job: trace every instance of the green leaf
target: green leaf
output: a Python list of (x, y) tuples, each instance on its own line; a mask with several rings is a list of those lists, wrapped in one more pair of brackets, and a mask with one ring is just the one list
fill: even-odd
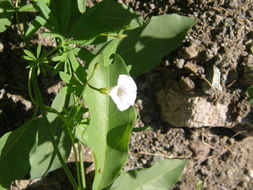
[(67, 85), (69, 83), (71, 79), (71, 75), (68, 74), (64, 72), (59, 72), (60, 77)]
[(113, 32), (118, 31), (127, 26), (133, 18), (139, 17), (135, 14), (131, 13), (113, 0), (104, 0), (85, 12), (75, 23), (71, 29), (70, 33), (72, 37), (76, 40), (86, 40), (94, 38), (103, 33)]
[(78, 6), (79, 11), (82, 13), (84, 13), (86, 10), (86, 0), (77, 0)]
[(25, 56), (22, 56), (22, 58), (28, 61), (34, 61), (35, 59), (36, 58), (32, 58), (28, 56), (23, 55)]
[(9, 188), (11, 182), (17, 179), (21, 179), (25, 177), (25, 175), (29, 173), (30, 166), (29, 159), (29, 154), (35, 142), (36, 132), (37, 126), (38, 128), (38, 123), (34, 120), (29, 120), (24, 124), (14, 131), (6, 133), (5, 135), (1, 137), (0, 142), (0, 183), (4, 188)]
[(44, 0), (38, 0), (38, 2), (37, 2), (40, 9), (42, 13), (45, 18), (45, 19), (49, 20), (50, 16), (50, 14), (51, 10), (49, 8), (46, 4)]
[(59, 28), (59, 23), (57, 21), (53, 11), (51, 11), (49, 7), (47, 5), (45, 1), (46, 0), (38, 0), (37, 4), (46, 20), (47, 20), (55, 31), (59, 31), (60, 27)]
[(125, 38), (119, 46), (117, 53), (121, 55), (125, 61), (127, 65), (132, 65), (131, 74), (137, 76), (152, 69), (159, 64), (163, 56), (179, 47), (187, 32), (195, 23), (195, 21), (187, 17), (181, 16), (174, 14), (169, 15), (165, 15), (157, 16), (152, 17), (150, 21), (142, 27), (137, 28), (133, 30), (127, 31), (128, 38)]
[(47, 22), (44, 18), (40, 16), (36, 16), (36, 17), (32, 22), (27, 30), (25, 34), (26, 37), (29, 37), (35, 33), (40, 27), (45, 25)]
[(14, 8), (12, 3), (11, 0), (0, 0), (0, 32), (4, 32), (11, 24), (12, 19), (13, 15)]
[(179, 178), (180, 177), (187, 162), (186, 160), (182, 160), (174, 159), (172, 160), (163, 160), (158, 162), (153, 166), (150, 168), (146, 168), (142, 169), (132, 170), (126, 173), (124, 173), (119, 176), (111, 187), (110, 190), (161, 190), (167, 190), (176, 183)]
[(40, 44), (39, 43), (37, 47), (36, 54), (36, 55), (38, 59), (41, 53), (41, 49), (42, 45)]
[(35, 12), (36, 10), (35, 6), (32, 4), (28, 4), (26, 5), (25, 5), (19, 8), (18, 11), (19, 12)]
[(251, 105), (253, 106), (253, 84), (252, 86), (248, 88), (249, 97)]
[[(90, 114), (90, 126), (85, 130), (85, 134), (79, 134), (83, 136), (85, 143), (94, 151), (96, 165), (95, 178), (93, 184), (93, 190), (99, 190), (111, 184), (115, 178), (119, 173), (127, 160), (128, 154), (128, 146), (130, 134), (136, 117), (136, 115), (133, 107), (130, 108), (122, 112), (118, 110), (116, 106), (109, 96), (98, 92), (99, 91), (94, 90), (87, 86), (84, 93), (85, 99), (87, 102)], [(120, 56), (114, 54), (113, 63), (110, 65), (103, 63), (102, 59), (100, 54), (89, 66), (89, 72), (92, 76), (89, 84), (97, 88), (108, 88), (116, 85), (120, 74), (128, 74), (124, 62)]]
[(36, 58), (31, 51), (25, 49), (23, 50), (25, 54), (29, 57), (34, 58), (32, 59), (36, 59)]
[[(57, 156), (53, 146), (51, 142), (50, 136), (46, 125), (50, 125), (50, 126), (54, 133), (55, 137), (57, 143), (62, 156), (66, 161), (68, 157), (71, 149), (71, 143), (69, 139), (66, 131), (64, 127), (64, 124), (57, 114), (53, 113), (48, 113), (46, 118), (41, 121), (45, 124), (39, 128), (36, 135), (36, 143), (30, 154), (30, 161), (31, 165), (30, 176), (32, 178), (37, 178), (41, 177), (45, 175), (49, 172), (56, 169), (61, 167), (61, 164)], [(64, 108), (66, 109), (73, 105), (73, 100), (72, 96), (68, 96), (66, 87), (61, 89), (61, 90), (55, 98), (53, 102), (51, 107), (58, 111), (58, 112), (62, 112)], [(48, 121), (44, 120), (47, 119)]]

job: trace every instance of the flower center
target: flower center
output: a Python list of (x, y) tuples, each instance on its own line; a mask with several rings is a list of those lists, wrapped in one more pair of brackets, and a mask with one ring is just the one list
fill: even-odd
[(118, 96), (120, 97), (120, 95), (121, 97), (124, 91), (122, 88), (118, 88), (117, 95)]

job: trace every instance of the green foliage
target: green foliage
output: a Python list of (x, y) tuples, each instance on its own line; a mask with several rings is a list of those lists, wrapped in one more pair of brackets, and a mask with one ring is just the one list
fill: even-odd
[(11, 21), (13, 16), (14, 8), (12, 3), (11, 0), (0, 0), (0, 32), (3, 32), (11, 25)]
[(94, 38), (98, 36), (103, 33), (106, 33), (113, 32), (121, 30), (128, 25), (129, 25), (131, 20), (138, 17), (136, 14), (131, 13), (125, 9), (119, 4), (117, 3), (113, 0), (105, 0), (90, 9), (86, 10), (85, 14), (82, 15), (74, 24), (70, 29), (70, 37), (72, 37), (76, 40), (89, 40)]
[(35, 141), (36, 131), (40, 124), (40, 123), (32, 119), (28, 121), (16, 130), (11, 132), (6, 133), (5, 135), (1, 137), (0, 142), (0, 183), (3, 187), (8, 188), (12, 181), (18, 179), (23, 179), (28, 172), (30, 168), (29, 157), (29, 153), (34, 145)]
[(86, 9), (86, 0), (77, 0), (78, 6), (79, 11), (82, 13), (84, 13)]
[[(30, 175), (31, 178), (38, 178), (45, 175), (49, 172), (58, 168), (62, 166), (57, 156), (54, 148), (51, 142), (50, 135), (48, 129), (49, 126), (53, 131), (53, 133), (60, 151), (64, 159), (67, 160), (71, 149), (71, 144), (66, 131), (66, 127), (65, 123), (61, 120), (57, 114), (53, 113), (47, 113), (47, 121), (41, 119), (40, 122), (41, 123), (37, 130), (36, 135), (36, 141), (34, 146), (30, 154), (30, 162), (31, 166)], [(67, 95), (66, 88), (63, 88), (56, 97), (53, 102), (51, 107), (57, 111), (60, 112), (72, 105), (73, 105), (73, 99)]]
[(179, 177), (180, 177), (187, 162), (186, 160), (180, 160), (175, 159), (171, 160), (163, 160), (159, 162), (158, 162), (153, 166), (151, 168), (143, 169), (132, 170), (126, 173), (121, 174), (116, 180), (109, 190), (130, 190), (128, 189), (135, 190), (167, 190), (176, 183)]
[[(129, 137), (132, 129), (133, 123), (136, 117), (134, 109), (131, 108), (123, 112), (120, 112), (112, 101), (109, 96), (102, 94), (87, 87), (85, 90), (85, 95), (89, 108), (91, 119), (90, 125), (86, 130), (84, 142), (93, 150), (95, 155), (96, 169), (95, 177), (93, 185), (93, 190), (98, 190), (110, 185), (119, 173), (126, 161), (128, 153), (128, 149)], [(90, 85), (100, 88), (110, 87), (116, 85), (119, 74), (128, 74), (126, 67), (122, 59), (118, 55), (114, 55), (113, 63), (109, 65), (103, 62), (101, 57), (99, 54), (99, 59), (95, 59), (89, 67), (90, 74), (98, 62), (98, 65), (90, 81)]]
[(168, 15), (154, 16), (143, 26), (127, 32), (128, 38), (125, 38), (120, 45), (117, 52), (121, 55), (126, 62), (127, 65), (132, 65), (131, 73), (133, 76), (137, 76), (141, 74), (150, 70), (160, 63), (163, 56), (179, 47), (187, 32), (195, 23), (195, 21), (187, 17), (181, 16), (174, 14)]
[[(22, 23), (26, 23), (27, 12), (34, 14), (34, 18), (29, 27), (23, 26), (24, 30), (19, 31), (25, 43), (23, 58), (28, 62), (27, 66), (29, 70), (28, 79), (28, 93), (34, 108), (32, 118), (16, 130), (5, 134), (0, 140), (0, 189), (9, 188), (10, 183), (14, 180), (23, 178), (28, 175), (32, 178), (45, 176), (49, 172), (62, 166), (74, 189), (85, 189), (84, 170), (80, 150), (76, 150), (74, 146), (76, 142), (88, 145), (93, 150), (96, 167), (92, 190), (111, 189), (165, 189), (174, 184), (182, 172), (187, 161), (173, 160), (161, 161), (150, 168), (132, 171), (119, 175), (128, 157), (128, 147), (130, 135), (132, 130), (137, 132), (149, 129), (148, 127), (133, 129), (133, 124), (137, 116), (133, 106), (124, 111), (119, 111), (109, 94), (110, 89), (116, 85), (120, 74), (129, 75), (129, 71), (135, 76), (148, 71), (160, 63), (163, 56), (177, 48), (181, 43), (190, 27), (195, 23), (192, 19), (173, 14), (153, 17), (145, 22), (140, 16), (136, 15), (132, 9), (113, 0), (104, 0), (90, 8), (86, 8), (86, 0), (61, 0), (52, 0), (16, 1), (14, 7), (11, 0), (0, 0), (0, 32), (5, 31), (11, 24), (13, 13), (15, 13), (17, 27), (22, 17)], [(45, 76), (50, 73), (54, 75), (59, 75), (65, 85), (54, 99), (51, 107), (44, 104), (43, 96), (37, 78), (42, 72)], [(35, 32), (43, 26), (48, 31), (40, 34), (55, 41), (56, 46), (52, 48), (44, 48), (39, 43), (36, 49), (32, 47), (30, 39)], [(76, 163), (77, 177), (77, 183), (65, 163), (69, 155), (72, 145), (74, 152), (79, 152), (80, 164)], [(90, 44), (96, 44), (96, 50), (89, 50)], [(89, 112), (89, 118), (82, 117)], [(250, 87), (249, 92), (252, 100), (252, 91)], [(110, 187), (116, 178), (116, 182)]]

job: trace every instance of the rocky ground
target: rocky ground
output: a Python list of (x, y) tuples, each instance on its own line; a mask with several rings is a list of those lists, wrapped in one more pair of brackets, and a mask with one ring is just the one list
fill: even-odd
[[(138, 97), (136, 103), (136, 107), (139, 112), (139, 117), (135, 127), (151, 126), (149, 130), (133, 134), (131, 138), (129, 161), (126, 166), (126, 170), (139, 167), (148, 167), (155, 161), (166, 158), (173, 158), (190, 159), (182, 177), (172, 190), (194, 190), (199, 182), (203, 184), (203, 190), (248, 190), (253, 189), (253, 116), (246, 91), (247, 87), (253, 84), (253, 0), (170, 0), (166, 1), (162, 0), (122, 0), (121, 2), (127, 3), (146, 18), (156, 15), (176, 13), (194, 18), (197, 22), (188, 35), (182, 46), (172, 53), (166, 55), (157, 68), (137, 79), (138, 90)], [(19, 69), (13, 70), (22, 53), (22, 45), (17, 46), (13, 36), (1, 34), (0, 41), (4, 47), (4, 51), (0, 48), (0, 101), (1, 109), (9, 110), (7, 115), (0, 117), (1, 125), (10, 126), (7, 131), (19, 126), (30, 114), (27, 110), (30, 103), (26, 101), (25, 84), (25, 79), (19, 77), (25, 74), (25, 65), (21, 63)], [(62, 171), (58, 170), (42, 180), (30, 181), (17, 181), (13, 183), (12, 189), (70, 189)], [(87, 149), (86, 161), (91, 162), (92, 158)], [(8, 120), (8, 114), (17, 119)], [(7, 52), (15, 52), (15, 58)], [(58, 89), (56, 86), (50, 90)], [(51, 84), (56, 84), (54, 80)]]

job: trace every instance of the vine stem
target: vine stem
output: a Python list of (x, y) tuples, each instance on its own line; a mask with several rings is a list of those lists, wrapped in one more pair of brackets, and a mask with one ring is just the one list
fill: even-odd
[(78, 165), (79, 160), (78, 162), (78, 157), (77, 150), (75, 145), (73, 136), (72, 135), (70, 130), (68, 130), (69, 136), (71, 140), (72, 145), (74, 153), (76, 168), (78, 184), (78, 189), (80, 189), (81, 183), (80, 172), (79, 163)]
[(82, 189), (85, 189), (86, 187), (85, 174), (84, 170), (83, 155), (82, 145), (79, 141), (78, 143), (79, 159), (80, 168), (81, 178), (81, 183)]
[[(47, 123), (46, 128), (47, 128), (50, 138), (57, 156), (70, 182), (72, 186), (75, 190), (79, 190), (79, 188), (72, 174), (66, 164), (61, 154), (58, 146), (54, 136), (54, 132), (53, 132), (50, 124), (47, 119), (44, 119), (48, 122)], [(32, 94), (32, 92), (31, 83), (34, 82), (35, 88), (38, 88), (38, 85), (36, 77), (34, 74), (35, 71), (32, 67), (29, 72), (28, 85), (28, 89), (29, 95), (31, 99), (35, 106), (35, 117), (40, 103), (38, 102), (42, 101), (40, 92), (37, 91), (38, 94), (36, 95), (41, 99), (36, 102)], [(45, 112), (42, 106), (41, 112), (43, 117), (44, 118), (46, 118), (46, 110)], [(36, 90), (35, 91), (36, 93)]]
[[(52, 143), (55, 151), (56, 151), (57, 156), (60, 161), (65, 172), (71, 184), (75, 190), (79, 190), (79, 188), (72, 174), (66, 164), (59, 150), (56, 140), (55, 140), (53, 132), (50, 126), (51, 125), (47, 125), (47, 127), (51, 140)], [(44, 112), (43, 117), (45, 117), (45, 113)]]
[(21, 1), (17, 0), (16, 0), (15, 7), (15, 17), (17, 24), (18, 29), (20, 33), (21, 37), (25, 44), (26, 44), (26, 41), (20, 26), (20, 23), (17, 9), (19, 6), (19, 2)]

